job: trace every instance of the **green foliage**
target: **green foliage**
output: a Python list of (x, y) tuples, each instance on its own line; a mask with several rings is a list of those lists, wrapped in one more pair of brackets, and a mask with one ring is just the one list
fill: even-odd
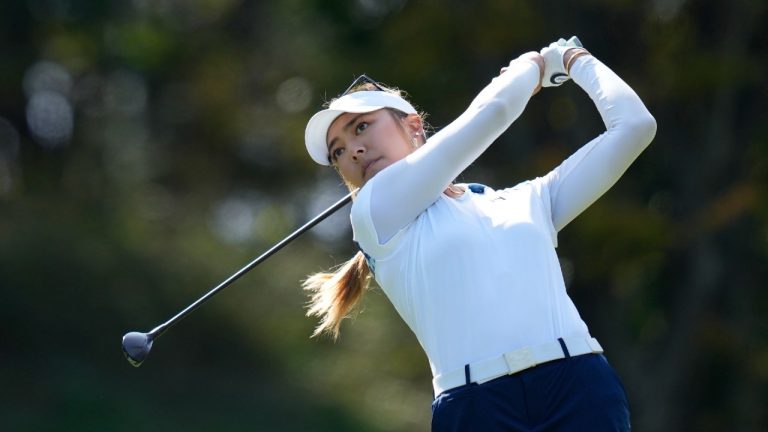
[[(303, 315), (306, 298), (298, 283), (306, 275), (344, 261), (353, 253), (345, 210), (276, 255), (158, 340), (146, 364), (135, 370), (121, 356), (118, 339), (129, 330), (147, 331), (169, 318), (345, 192), (334, 172), (317, 167), (305, 154), (302, 131), (309, 116), (362, 72), (407, 91), (437, 129), (448, 124), (508, 60), (562, 36), (578, 34), (588, 48), (629, 82), (659, 122), (656, 140), (609, 193), (560, 233), (560, 253), (569, 291), (628, 387), (637, 430), (766, 430), (768, 391), (767, 275), (768, 243), (768, 135), (763, 77), (766, 67), (765, 2), (591, 1), (578, 5), (525, 1), (311, 1), (251, 2), (231, 0), (100, 2), (39, 0), (3, 2), (0, 12), (0, 252), (0, 384), (0, 414), (5, 430), (427, 430), (431, 393), (428, 363), (418, 344), (379, 289), (370, 291), (358, 316), (344, 324), (339, 342), (308, 338), (315, 323)], [(461, 178), (500, 187), (543, 174), (603, 128), (591, 101), (572, 85), (537, 94), (520, 120)], [(32, 114), (32, 98), (44, 96), (63, 103), (41, 105), (49, 110)]]

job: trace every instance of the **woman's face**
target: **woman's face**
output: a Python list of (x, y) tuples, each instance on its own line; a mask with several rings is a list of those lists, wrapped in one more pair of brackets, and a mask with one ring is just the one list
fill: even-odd
[(418, 115), (410, 115), (403, 119), (396, 118), (387, 108), (367, 113), (346, 113), (339, 116), (331, 125), (328, 132), (327, 140), (331, 162), (338, 170), (347, 183), (355, 187), (360, 187), (381, 170), (403, 158), (415, 150), (416, 137), (421, 133), (421, 121)]

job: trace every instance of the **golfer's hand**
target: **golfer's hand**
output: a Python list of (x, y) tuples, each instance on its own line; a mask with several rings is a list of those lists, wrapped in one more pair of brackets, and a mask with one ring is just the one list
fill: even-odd
[[(538, 52), (532, 51), (523, 54), (518, 57), (518, 59), (532, 61), (538, 65), (539, 71), (539, 80), (536, 87), (533, 92), (535, 95), (541, 88), (542, 84), (542, 80), (545, 68), (545, 64), (544, 59)], [(504, 73), (509, 68), (503, 67), (500, 71), (500, 75)]]
[(578, 56), (590, 54), (587, 50), (583, 48), (581, 41), (575, 35), (568, 40), (561, 38), (548, 46), (543, 48), (540, 52), (545, 61), (545, 68), (543, 82), (543, 87), (556, 87), (561, 85), (570, 79), (570, 67)]

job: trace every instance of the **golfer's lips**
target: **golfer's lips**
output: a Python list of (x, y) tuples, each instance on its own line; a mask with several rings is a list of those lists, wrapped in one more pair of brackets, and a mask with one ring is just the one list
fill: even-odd
[(382, 158), (378, 158), (367, 161), (366, 161), (363, 166), (363, 178), (367, 178), (368, 174), (368, 171), (371, 166), (381, 159)]

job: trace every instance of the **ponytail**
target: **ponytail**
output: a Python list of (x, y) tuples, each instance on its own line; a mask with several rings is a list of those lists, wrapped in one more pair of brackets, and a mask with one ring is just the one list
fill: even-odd
[(320, 272), (309, 276), (302, 284), (303, 289), (311, 293), (307, 316), (316, 316), (320, 318), (320, 323), (316, 328), (312, 337), (325, 333), (330, 334), (334, 339), (338, 338), (341, 321), (345, 318), (360, 300), (371, 279), (371, 273), (363, 253), (359, 252), (344, 264), (339, 266), (332, 272)]

